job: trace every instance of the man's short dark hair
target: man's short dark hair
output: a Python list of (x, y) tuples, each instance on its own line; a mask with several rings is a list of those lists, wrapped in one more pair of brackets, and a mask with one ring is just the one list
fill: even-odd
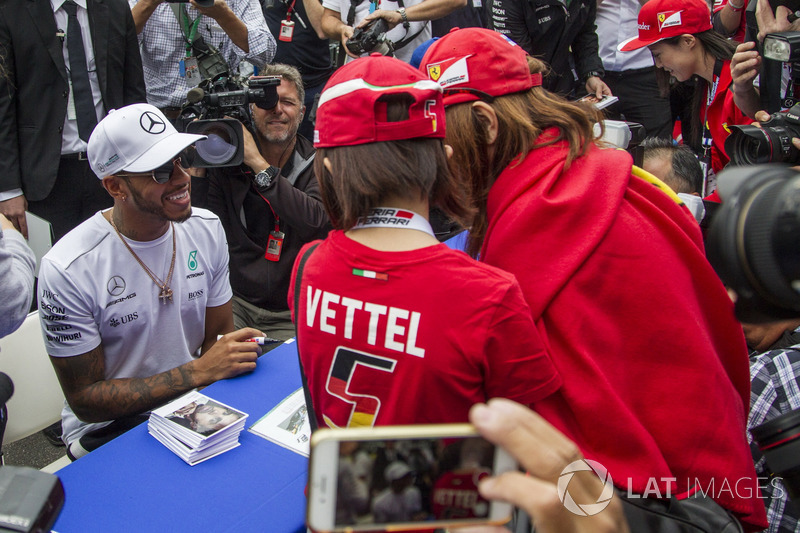
[(644, 140), (641, 145), (643, 149), (645, 161), (652, 158), (663, 158), (671, 160), (672, 168), (668, 175), (663, 177), (663, 181), (677, 193), (702, 194), (704, 178), (701, 165), (690, 148), (684, 145), (677, 145), (668, 139), (651, 137)]

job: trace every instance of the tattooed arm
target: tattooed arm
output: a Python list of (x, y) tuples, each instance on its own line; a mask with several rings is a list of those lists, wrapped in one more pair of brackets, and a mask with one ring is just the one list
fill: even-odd
[(214, 332), (214, 344), (206, 349), (211, 327), (207, 327), (203, 355), (199, 358), (167, 371), (145, 378), (105, 379), (105, 362), (102, 344), (89, 352), (73, 357), (50, 357), (65, 396), (75, 415), (84, 422), (101, 422), (150, 410), (194, 388), (210, 384), (218, 380), (235, 376), (254, 369), (261, 349), (257, 344), (243, 340), (262, 334), (257, 329), (245, 328), (226, 334), (218, 342)]

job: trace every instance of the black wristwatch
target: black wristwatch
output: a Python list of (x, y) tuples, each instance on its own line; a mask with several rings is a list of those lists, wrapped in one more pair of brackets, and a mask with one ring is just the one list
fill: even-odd
[(269, 188), (279, 174), (280, 170), (278, 167), (270, 166), (265, 169), (257, 173), (254, 177), (254, 181), (259, 188)]
[(596, 71), (589, 71), (589, 72), (585, 74), (582, 78), (582, 82), (585, 86), (585, 84), (591, 76), (592, 77), (597, 77), (602, 78), (604, 74), (604, 72)]

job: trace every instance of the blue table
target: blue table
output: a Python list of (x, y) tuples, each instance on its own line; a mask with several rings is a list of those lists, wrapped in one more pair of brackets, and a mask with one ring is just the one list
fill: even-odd
[[(150, 532), (166, 531), (173, 532), (241, 532), (258, 531), (276, 533), (304, 532), (307, 459), (245, 430), (240, 435), (241, 446), (197, 465), (190, 466), (148, 434), (145, 423), (59, 471), (66, 493), (65, 505), (54, 527), (59, 533), (117, 532), (121, 531)], [(295, 342), (290, 341), (260, 357), (255, 372), (215, 383), (202, 391), (209, 396), (249, 414), (246, 426), (251, 426), (284, 398), (301, 386)]]

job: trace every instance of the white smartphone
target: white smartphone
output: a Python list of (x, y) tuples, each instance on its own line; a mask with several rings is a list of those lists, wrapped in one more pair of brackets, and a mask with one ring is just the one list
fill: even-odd
[(477, 491), (478, 482), (483, 478), (518, 469), (518, 464), (505, 450), (482, 439), (471, 424), (440, 424), (346, 429), (321, 429), (312, 434), (309, 469), (307, 525), (316, 532), (394, 531), (416, 529), (430, 529), (471, 525), (491, 524), (502, 525), (511, 519), (511, 504), (484, 500)]

